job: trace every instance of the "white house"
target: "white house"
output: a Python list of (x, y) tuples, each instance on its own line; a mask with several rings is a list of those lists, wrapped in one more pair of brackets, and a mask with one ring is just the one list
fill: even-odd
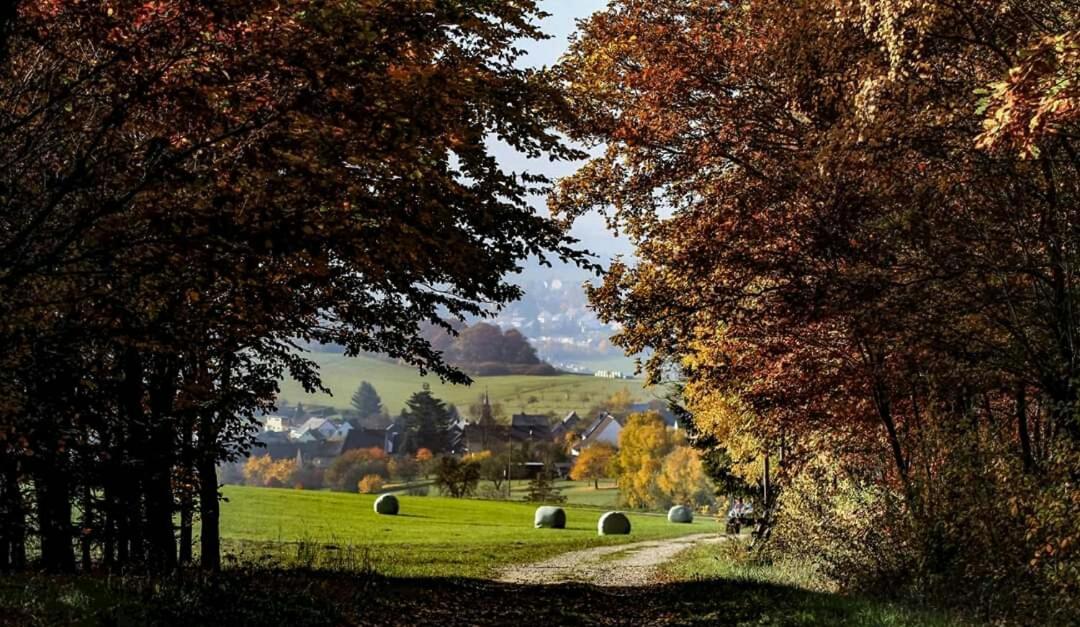
[(618, 446), (618, 439), (625, 423), (625, 419), (621, 419), (605, 411), (597, 417), (582, 434), (581, 441), (570, 451), (574, 455), (579, 455), (580, 451), (598, 442), (606, 442), (614, 446)]
[(292, 432), (293, 439), (299, 441), (309, 441), (318, 439), (331, 440), (345, 439), (353, 427), (349, 422), (337, 422), (322, 418), (310, 418)]

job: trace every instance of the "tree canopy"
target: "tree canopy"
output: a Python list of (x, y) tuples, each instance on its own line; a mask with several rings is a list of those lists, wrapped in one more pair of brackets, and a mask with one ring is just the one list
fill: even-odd
[(362, 419), (364, 418), (381, 414), (383, 410), (382, 401), (374, 387), (368, 381), (362, 381), (357, 389), (354, 393), (351, 399), (351, 404), (357, 411)]
[(450, 420), (450, 413), (443, 401), (435, 397), (427, 388), (413, 394), (406, 402), (406, 408), (401, 415), (404, 425), (404, 451), (411, 453), (426, 449), (431, 453), (439, 453), (447, 450), (449, 445), (447, 436)]
[[(780, 485), (827, 480), (817, 469), (831, 465), (850, 478), (860, 504), (883, 508), (862, 520), (904, 520), (888, 534), (889, 548), (969, 582), (999, 571), (987, 558), (1006, 529), (1015, 552), (1010, 570), (1065, 590), (1043, 550), (1079, 533), (1048, 512), (990, 507), (1010, 500), (1022, 484), (1026, 502), (1055, 503), (1079, 440), (1077, 337), (1078, 192), (1075, 3), (1055, 0), (730, 2), (725, 0), (659, 0), (652, 2), (617, 1), (588, 20), (558, 70), (574, 109), (568, 136), (603, 149), (560, 186), (551, 203), (567, 216), (598, 209), (636, 244), (636, 260), (617, 260), (591, 296), (603, 320), (623, 325), (615, 340), (631, 354), (651, 351), (647, 370), (654, 382), (676, 373), (701, 446), (721, 449), (741, 477), (762, 481), (768, 460)], [(836, 571), (850, 577), (873, 570), (874, 555)], [(915, 577), (913, 568), (892, 574), (896, 583)], [(818, 547), (815, 554), (834, 557), (844, 550)], [(1012, 595), (1018, 578), (994, 589)], [(777, 511), (774, 491), (766, 512)]]
[[(567, 115), (565, 101), (545, 73), (518, 68), (519, 41), (542, 38), (536, 3), (310, 0), (233, 2), (21, 0), (0, 13), (0, 163), (0, 423), (4, 487), (4, 568), (23, 565), (30, 519), (47, 569), (75, 569), (72, 502), (82, 498), (81, 567), (90, 568), (96, 554), (110, 567), (139, 566), (165, 571), (190, 558), (195, 506), (200, 508), (203, 563), (218, 567), (216, 465), (249, 451), (258, 412), (272, 409), (279, 378), (292, 375), (310, 389), (319, 387), (317, 370), (296, 348), (312, 341), (340, 344), (350, 353), (380, 352), (456, 382), (468, 380), (423, 339), (421, 326), (485, 313), (521, 294), (505, 277), (531, 256), (584, 262), (562, 223), (533, 213), (527, 199), (548, 186), (544, 177), (502, 169), (488, 147), (492, 136), (529, 157), (576, 158), (551, 126)], [(24, 500), (19, 487), (29, 482), (41, 498)], [(173, 514), (181, 518), (181, 538), (173, 537)]]

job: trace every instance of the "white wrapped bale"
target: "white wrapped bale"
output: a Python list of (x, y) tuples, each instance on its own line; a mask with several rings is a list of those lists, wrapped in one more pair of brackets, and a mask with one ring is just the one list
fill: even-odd
[(670, 508), (667, 517), (669, 522), (674, 523), (692, 523), (694, 517), (693, 512), (689, 507), (681, 505), (677, 505)]
[(562, 508), (551, 506), (543, 506), (536, 509), (534, 520), (534, 524), (535, 528), (543, 528), (564, 529), (566, 525), (566, 516), (565, 512)]
[(384, 494), (377, 498), (374, 504), (374, 509), (377, 514), (384, 515), (397, 515), (399, 511), (399, 501), (393, 494)]
[(599, 535), (626, 535), (630, 533), (631, 529), (631, 525), (629, 520), (626, 515), (620, 512), (607, 512), (600, 517), (598, 524), (598, 531)]

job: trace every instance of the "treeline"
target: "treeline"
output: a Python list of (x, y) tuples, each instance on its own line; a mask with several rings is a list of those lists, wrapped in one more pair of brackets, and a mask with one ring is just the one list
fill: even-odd
[(470, 326), (460, 325), (456, 330), (456, 335), (448, 335), (443, 328), (432, 327), (425, 336), (440, 353), (446, 361), (475, 376), (487, 376), (512, 374), (531, 375), (552, 375), (560, 373), (557, 369), (539, 359), (534, 348), (526, 337), (516, 329), (501, 330), (498, 326), (481, 322)]
[(547, 181), (506, 172), (496, 167), (484, 141), (493, 132), (523, 154), (575, 157), (547, 127), (565, 114), (561, 97), (542, 76), (515, 67), (516, 41), (540, 38), (534, 3), (309, 0), (204, 3), (192, 0), (51, 2), (24, 0), (5, 4), (0, 21), (0, 438), (0, 572), (34, 567), (63, 572), (94, 569), (168, 571), (193, 561), (197, 520), (201, 564), (210, 570), (219, 567), (217, 464), (241, 458), (251, 447), (258, 412), (271, 409), (280, 377), (294, 376), (310, 390), (320, 387), (315, 366), (294, 350), (301, 343), (336, 343), (350, 353), (377, 351), (455, 381), (466, 380), (422, 336), (421, 326), (483, 313), (480, 303), (505, 303), (520, 293), (502, 278), (531, 254), (581, 260), (560, 224), (535, 216), (525, 200)]
[(757, 486), (765, 509), (762, 558), (807, 562), (842, 586), (967, 607), (981, 620), (1071, 625), (1080, 619), (1080, 358), (1080, 156), (1080, 38), (1076, 2), (1025, 0), (878, 2), (688, 0), (614, 3), (588, 21), (559, 70), (576, 109), (568, 136), (607, 149), (562, 184), (552, 204), (571, 215), (598, 207), (636, 241), (637, 263), (616, 263), (592, 297), (603, 319), (624, 325), (616, 341), (634, 353), (650, 348), (653, 379), (679, 373), (695, 439), (719, 477)]

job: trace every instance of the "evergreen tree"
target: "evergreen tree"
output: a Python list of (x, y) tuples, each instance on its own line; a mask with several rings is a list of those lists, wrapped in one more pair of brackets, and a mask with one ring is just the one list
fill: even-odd
[(401, 413), (405, 426), (405, 450), (413, 452), (425, 447), (435, 453), (445, 452), (447, 448), (447, 433), (450, 421), (450, 413), (442, 401), (431, 394), (429, 387), (425, 385), (423, 390), (413, 394), (407, 402), (407, 408)]
[(357, 389), (354, 393), (351, 399), (352, 406), (358, 411), (360, 418), (366, 418), (381, 414), (383, 410), (381, 399), (373, 386), (368, 381), (362, 381)]
[(561, 494), (561, 490), (555, 487), (549, 471), (545, 470), (536, 475), (529, 483), (528, 488), (528, 493), (524, 500), (529, 502), (542, 503), (560, 503), (565, 502), (566, 497)]

